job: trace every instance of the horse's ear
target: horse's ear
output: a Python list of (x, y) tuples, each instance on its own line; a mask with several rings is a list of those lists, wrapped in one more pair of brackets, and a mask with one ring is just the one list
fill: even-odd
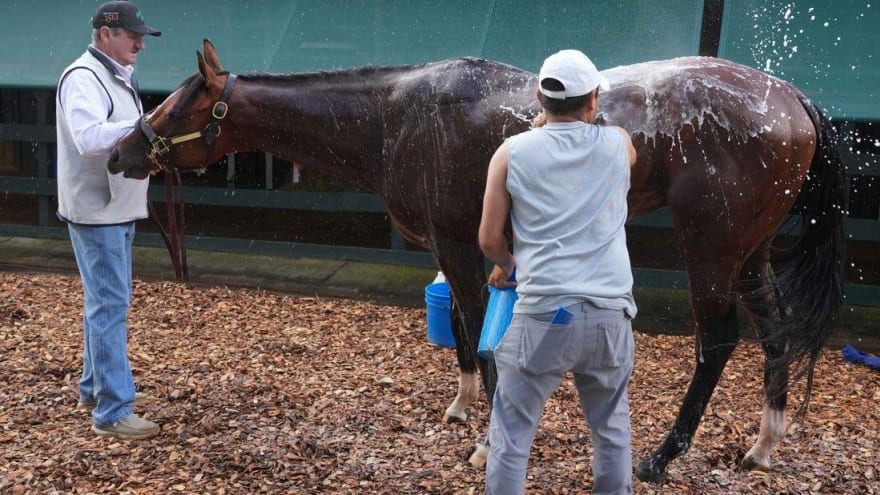
[(217, 77), (213, 69), (214, 68), (209, 67), (206, 60), (203, 56), (201, 52), (197, 51), (197, 61), (199, 73), (201, 74), (207, 84), (210, 85), (213, 79)]
[(204, 56), (208, 66), (212, 68), (215, 72), (219, 72), (223, 71), (222, 65), (219, 60), (216, 50), (213, 43), (207, 38), (203, 40)]

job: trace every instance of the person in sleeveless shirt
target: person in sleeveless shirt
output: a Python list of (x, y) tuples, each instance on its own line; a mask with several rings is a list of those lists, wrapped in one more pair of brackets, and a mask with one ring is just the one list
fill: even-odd
[(127, 353), (127, 315), (130, 303), (132, 282), (132, 245), (136, 221), (147, 217), (147, 180), (128, 179), (108, 172), (106, 165), (110, 153), (117, 141), (134, 128), (143, 111), (136, 82), (132, 74), (139, 52), (144, 50), (144, 35), (160, 36), (160, 32), (146, 24), (134, 3), (114, 0), (100, 5), (92, 18), (92, 42), (84, 53), (61, 73), (56, 95), (57, 137), (58, 216), (67, 226), (84, 291), (83, 344), (83, 370), (79, 385), (80, 400), (76, 408), (91, 411), (93, 431), (98, 435), (129, 439), (142, 439), (157, 436), (160, 426), (133, 413), (133, 405), (142, 395), (136, 392)]
[[(633, 365), (634, 349), (631, 320), (637, 314), (632, 292), (632, 275), (624, 229), (631, 168), (637, 156), (628, 133), (620, 128), (594, 125), (600, 102), (599, 90), (609, 90), (609, 84), (586, 55), (576, 50), (564, 50), (547, 57), (539, 73), (537, 97), (547, 123), (510, 138), (499, 147), (490, 161), (479, 234), (480, 249), (495, 265), (488, 278), (494, 288), (515, 285), (518, 297), (512, 321), (494, 353), (498, 376), (489, 429), (490, 448), (486, 471), (486, 494), (507, 495), (524, 493), (529, 454), (546, 400), (561, 384), (565, 374), (571, 371), (594, 446), (592, 494), (632, 494), (632, 464), (627, 387)], [(509, 220), (513, 232), (513, 254), (509, 251), (505, 231)], [(506, 282), (516, 267), (516, 282)]]

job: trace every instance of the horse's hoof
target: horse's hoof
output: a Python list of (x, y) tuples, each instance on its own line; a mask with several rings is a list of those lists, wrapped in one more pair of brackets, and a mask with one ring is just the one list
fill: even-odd
[(740, 465), (743, 470), (750, 471), (770, 471), (770, 463), (769, 458), (764, 462), (759, 461), (756, 456), (751, 454), (747, 454), (743, 459)]
[(487, 445), (480, 443), (476, 447), (469, 459), (469, 463), (475, 468), (479, 469), (483, 469), (486, 465), (489, 449)]
[(448, 424), (457, 423), (461, 422), (462, 423), (469, 421), (469, 415), (467, 411), (461, 412), (455, 412), (447, 410), (443, 417), (443, 421)]
[(658, 469), (650, 460), (645, 460), (640, 462), (636, 469), (636, 476), (640, 481), (658, 484), (664, 481), (666, 475), (665, 470)]

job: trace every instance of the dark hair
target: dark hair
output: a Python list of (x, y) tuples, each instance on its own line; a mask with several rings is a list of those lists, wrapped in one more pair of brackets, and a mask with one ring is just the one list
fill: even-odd
[[(582, 110), (586, 103), (590, 93), (580, 96), (561, 99), (548, 97), (542, 93), (539, 94), (541, 104), (547, 113), (553, 115), (567, 115)], [(560, 91), (564, 90), (564, 86), (559, 80), (551, 78), (545, 78), (540, 83), (543, 88), (550, 91)]]

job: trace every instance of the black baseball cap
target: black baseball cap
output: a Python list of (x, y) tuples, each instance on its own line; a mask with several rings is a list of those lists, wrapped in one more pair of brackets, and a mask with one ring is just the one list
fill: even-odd
[(136, 33), (147, 34), (154, 36), (160, 36), (161, 32), (150, 26), (145, 23), (136, 5), (127, 1), (110, 1), (99, 6), (92, 19), (92, 24), (93, 28), (97, 29), (103, 26), (107, 26), (113, 28), (122, 28)]

